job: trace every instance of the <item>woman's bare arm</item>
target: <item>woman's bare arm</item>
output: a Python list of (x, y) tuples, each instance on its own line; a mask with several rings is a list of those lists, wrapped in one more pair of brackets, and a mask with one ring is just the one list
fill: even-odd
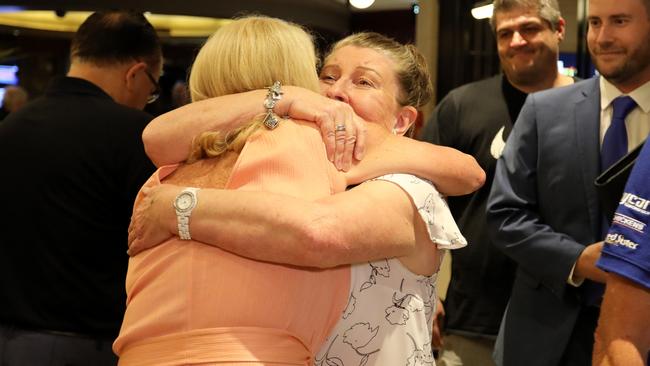
[(161, 115), (150, 122), (143, 132), (142, 136), (146, 153), (155, 165), (159, 166), (181, 162), (186, 160), (190, 151), (193, 138), (206, 131), (225, 131), (230, 130), (250, 120), (256, 115), (263, 112), (262, 102), (265, 96), (265, 90), (256, 90), (250, 92), (208, 99), (188, 104)]
[[(316, 123), (325, 142), (329, 159), (340, 169), (347, 171), (356, 157), (356, 164), (374, 146), (373, 153), (350, 172), (350, 182), (357, 183), (379, 175), (395, 172), (409, 173), (431, 180), (441, 193), (448, 195), (460, 195), (472, 192), (484, 184), (485, 174), (473, 157), (453, 149), (393, 135), (377, 124), (364, 123), (347, 104), (324, 97), (319, 94), (299, 87), (285, 86), (283, 99), (275, 106), (276, 113)], [(148, 125), (143, 134), (143, 139), (147, 153), (154, 163), (158, 166), (180, 162), (187, 158), (193, 138), (203, 132), (210, 130), (221, 131), (230, 130), (249, 121), (255, 116), (265, 111), (262, 105), (267, 90), (256, 90), (249, 92), (213, 98), (189, 104), (157, 117)], [(335, 140), (334, 125), (344, 122), (346, 126), (346, 138), (354, 137), (356, 144), (340, 143), (343, 139)]]
[[(190, 230), (193, 239), (254, 259), (312, 267), (330, 267), (343, 264), (411, 254), (416, 247), (416, 238), (427, 238), (425, 225), (416, 225), (416, 220), (421, 220), (407, 193), (393, 183), (381, 181), (371, 181), (345, 192), (327, 197), (315, 203), (287, 196), (262, 192), (203, 189), (198, 192), (198, 206), (193, 210), (190, 222)], [(177, 230), (175, 213), (170, 204), (183, 187), (162, 185), (144, 191), (145, 197), (134, 213), (133, 221), (129, 231), (130, 251), (132, 255), (151, 246), (156, 245), (176, 234)]]
[[(228, 131), (247, 123), (256, 116), (266, 112), (263, 104), (267, 91), (263, 89), (248, 92), (212, 98), (188, 104), (159, 116), (150, 122), (143, 132), (143, 140), (147, 154), (157, 167), (185, 161), (190, 151), (193, 138), (206, 131)], [(347, 170), (353, 158), (362, 159), (365, 146), (365, 128), (362, 121), (356, 116), (350, 106), (342, 102), (330, 99), (307, 89), (290, 86), (283, 86), (283, 98), (275, 105), (274, 112), (279, 115), (314, 122), (321, 131), (330, 161), (336, 162), (338, 168)], [(356, 143), (350, 146), (335, 143), (335, 125), (342, 123), (346, 126), (346, 136), (354, 136)]]
[(474, 158), (455, 149), (419, 141), (391, 134), (379, 125), (368, 123), (367, 128), (367, 143), (366, 154), (363, 160), (358, 162), (345, 174), (349, 185), (356, 184), (381, 175), (400, 172), (412, 174), (430, 180), (442, 194), (453, 196), (468, 194), (480, 188), (485, 183), (485, 173)]

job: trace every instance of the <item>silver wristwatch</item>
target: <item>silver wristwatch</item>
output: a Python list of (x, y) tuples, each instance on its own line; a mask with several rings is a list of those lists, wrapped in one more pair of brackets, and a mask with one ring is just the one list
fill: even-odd
[(189, 229), (189, 219), (192, 211), (197, 203), (197, 193), (200, 188), (188, 187), (178, 194), (174, 201), (174, 207), (176, 211), (177, 219), (178, 233), (181, 240), (191, 240), (191, 237)]

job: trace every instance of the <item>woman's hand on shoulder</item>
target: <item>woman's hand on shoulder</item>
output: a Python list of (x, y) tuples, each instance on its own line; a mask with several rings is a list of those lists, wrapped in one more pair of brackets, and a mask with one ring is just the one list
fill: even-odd
[(365, 154), (367, 130), (365, 121), (358, 117), (350, 105), (340, 101), (328, 98), (310, 90), (292, 86), (284, 86), (285, 101), (282, 105), (283, 109), (277, 113), (293, 118), (313, 122), (319, 127), (325, 144), (328, 157), (335, 165), (337, 169), (347, 171), (351, 166), (353, 159), (361, 160)]
[(143, 187), (133, 213), (128, 231), (128, 254), (133, 257), (140, 252), (153, 247), (162, 243), (175, 235), (175, 231), (171, 231), (170, 226), (174, 226), (175, 218), (175, 212), (173, 208), (173, 200), (182, 189), (182, 187), (166, 184), (153, 187)]

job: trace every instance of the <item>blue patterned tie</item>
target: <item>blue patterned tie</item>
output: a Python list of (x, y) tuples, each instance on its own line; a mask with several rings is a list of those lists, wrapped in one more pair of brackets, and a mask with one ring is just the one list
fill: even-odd
[(606, 132), (603, 141), (601, 151), (601, 171), (604, 171), (621, 158), (627, 154), (628, 150), (627, 131), (626, 133), (625, 119), (629, 112), (637, 106), (636, 102), (629, 96), (620, 96), (613, 100), (613, 111), (611, 123)]

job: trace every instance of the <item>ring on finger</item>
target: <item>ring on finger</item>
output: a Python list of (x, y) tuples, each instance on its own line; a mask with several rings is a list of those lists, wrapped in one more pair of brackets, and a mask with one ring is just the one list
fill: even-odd
[(339, 124), (335, 126), (335, 131), (338, 132), (345, 132), (346, 128), (347, 127), (343, 124)]

